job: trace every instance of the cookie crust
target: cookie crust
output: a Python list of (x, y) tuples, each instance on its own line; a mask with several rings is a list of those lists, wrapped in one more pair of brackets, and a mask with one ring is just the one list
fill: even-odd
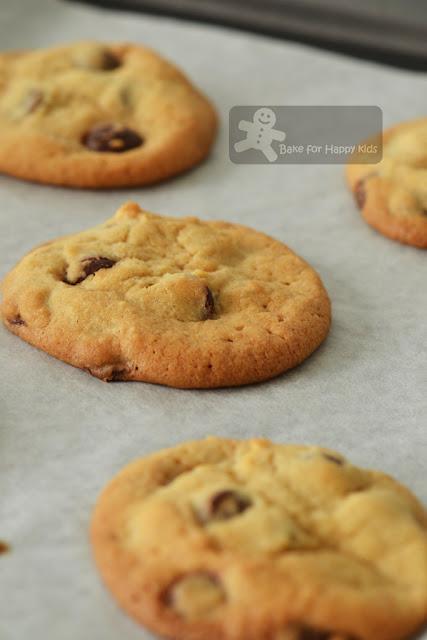
[[(121, 471), (101, 494), (92, 518), (91, 537), (97, 566), (109, 590), (127, 612), (156, 633), (175, 640), (403, 640), (427, 620), (427, 515), (423, 506), (401, 485), (383, 473), (356, 468), (335, 452), (311, 446), (275, 445), (265, 440), (234, 441), (215, 437), (164, 450), (136, 461)], [(249, 506), (219, 519), (212, 515), (212, 501), (224, 490), (244, 497)]]
[(2, 285), (3, 297), (1, 314), (8, 329), (33, 345), (104, 380), (140, 380), (187, 388), (203, 388), (238, 385), (265, 380), (299, 364), (317, 348), (327, 335), (330, 323), (330, 304), (328, 296), (316, 272), (283, 244), (263, 234), (242, 226), (223, 222), (203, 222), (195, 218), (169, 218), (144, 212), (133, 202), (120, 208), (113, 218), (93, 229), (48, 243), (30, 252), (6, 277)]
[(427, 197), (425, 187), (427, 180), (427, 117), (397, 125), (387, 130), (383, 136), (383, 160), (376, 165), (360, 164), (348, 164), (346, 170), (347, 181), (364, 218), (371, 226), (384, 235), (399, 242), (419, 248), (427, 248)]
[[(106, 188), (144, 185), (160, 181), (189, 169), (203, 160), (212, 146), (217, 126), (216, 114), (211, 104), (177, 68), (146, 47), (130, 44), (104, 44), (93, 42), (80, 42), (65, 46), (33, 51), (0, 54), (0, 171), (22, 179), (62, 186), (90, 188)], [(97, 145), (86, 145), (93, 129), (109, 127), (130, 129), (133, 139), (140, 138), (133, 146), (112, 144), (109, 150)]]

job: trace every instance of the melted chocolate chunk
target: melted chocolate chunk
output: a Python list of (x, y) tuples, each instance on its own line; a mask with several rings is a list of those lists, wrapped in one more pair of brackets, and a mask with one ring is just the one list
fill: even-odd
[(207, 319), (212, 317), (214, 315), (215, 311), (215, 305), (213, 296), (211, 291), (208, 286), (207, 288), (206, 286), (206, 294), (203, 311), (203, 319)]
[(10, 319), (8, 319), (9, 324), (14, 325), (18, 325), (27, 326), (25, 321), (23, 319), (20, 314), (17, 314), (17, 315)]
[(127, 380), (130, 371), (129, 367), (123, 364), (119, 363), (112, 364), (107, 364), (96, 367), (84, 369), (93, 376), (106, 382), (111, 382), (122, 381)]
[(357, 181), (354, 190), (354, 197), (357, 204), (360, 209), (364, 209), (363, 208), (366, 202), (366, 182), (371, 178), (376, 176), (376, 173), (369, 173)]
[(7, 553), (10, 549), (9, 545), (6, 543), (0, 540), (0, 554)]
[(366, 194), (365, 179), (361, 179), (356, 183), (354, 191), (354, 197), (357, 204), (360, 209), (363, 209), (364, 206), (366, 201)]
[(122, 63), (119, 57), (110, 50), (100, 46), (85, 46), (75, 51), (73, 57), (73, 64), (78, 67), (82, 68), (89, 71), (110, 71), (119, 67)]
[(119, 58), (109, 50), (107, 50), (103, 53), (102, 60), (102, 70), (110, 71), (115, 69), (121, 66), (121, 62)]
[(142, 137), (135, 131), (122, 125), (106, 124), (101, 125), (96, 125), (86, 133), (82, 140), (83, 144), (91, 151), (121, 153), (133, 149), (142, 145), (144, 141)]
[(71, 282), (65, 278), (64, 282), (71, 285), (76, 285), (82, 282), (89, 276), (93, 274), (102, 269), (108, 269), (113, 267), (117, 262), (107, 257), (89, 257), (82, 260), (83, 266), (83, 270), (84, 274), (75, 281)]
[(115, 261), (109, 258), (103, 257), (90, 257), (85, 260), (83, 269), (86, 277), (93, 274), (101, 269), (107, 269), (111, 268), (115, 265)]
[(111, 376), (111, 377), (107, 379), (107, 382), (118, 382), (123, 381), (127, 379), (128, 371), (125, 367), (124, 369), (116, 369), (112, 371)]
[(234, 517), (242, 513), (252, 505), (251, 501), (245, 496), (233, 490), (224, 490), (212, 496), (208, 505), (204, 520), (208, 522), (211, 521), (226, 520)]

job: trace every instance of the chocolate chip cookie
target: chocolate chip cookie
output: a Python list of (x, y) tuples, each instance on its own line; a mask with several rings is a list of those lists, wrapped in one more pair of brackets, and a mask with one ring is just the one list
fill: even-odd
[(330, 322), (330, 302), (320, 279), (311, 267), (280, 242), (248, 228), (224, 222), (204, 222), (194, 218), (168, 218), (144, 212), (135, 203), (127, 203), (106, 223), (87, 231), (54, 241), (33, 250), (4, 278), (1, 311), (6, 327), (35, 346), (104, 380), (142, 380), (180, 387), (216, 387), (242, 384), (264, 380), (295, 366), (311, 354), (327, 335)]
[(275, 445), (261, 438), (245, 441), (211, 438), (166, 449), (125, 467), (103, 492), (94, 511), (91, 534), (97, 565), (107, 585), (122, 607), (140, 622), (161, 635), (176, 640), (402, 640), (427, 621), (427, 512), (408, 490), (383, 473), (356, 468), (341, 455), (319, 447)]
[(352, 164), (347, 166), (347, 179), (352, 192), (365, 220), (373, 227), (384, 235), (400, 242), (420, 248), (427, 248), (427, 118), (398, 125), (386, 131), (383, 138), (383, 160), (377, 165), (361, 164)]
[(105, 188), (147, 184), (162, 180), (196, 165), (207, 155), (214, 139), (217, 118), (212, 106), (178, 69), (147, 48), (130, 44), (104, 44), (93, 42), (81, 42), (70, 45), (33, 51), (0, 54), (0, 171), (21, 178), (45, 183), (78, 187)]

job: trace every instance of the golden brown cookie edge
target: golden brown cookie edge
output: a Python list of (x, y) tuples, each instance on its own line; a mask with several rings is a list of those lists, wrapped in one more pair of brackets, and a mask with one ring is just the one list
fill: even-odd
[[(369, 225), (384, 236), (401, 243), (413, 246), (417, 248), (427, 248), (427, 221), (398, 218), (390, 214), (387, 205), (387, 196), (388, 190), (386, 181), (377, 176), (371, 179), (370, 174), (375, 175), (375, 165), (363, 164), (347, 164), (345, 170), (347, 184), (356, 201), (356, 191), (361, 180), (367, 179), (364, 185), (365, 194), (365, 201), (362, 207), (358, 207), (362, 216)], [(420, 118), (392, 126), (383, 133), (383, 141), (385, 142), (395, 134), (418, 123), (427, 122), (427, 118)]]

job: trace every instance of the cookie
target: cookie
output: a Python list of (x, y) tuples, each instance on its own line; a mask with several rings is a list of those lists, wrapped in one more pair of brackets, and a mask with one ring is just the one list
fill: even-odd
[(330, 323), (330, 306), (327, 294), (318, 276), (311, 267), (280, 242), (245, 227), (224, 222), (204, 222), (194, 218), (167, 218), (143, 211), (133, 202), (121, 207), (112, 219), (88, 231), (54, 241), (33, 250), (6, 277), (2, 285), (3, 297), (1, 312), (7, 328), (35, 346), (104, 380), (140, 380), (180, 387), (217, 387), (261, 381), (276, 375), (303, 361), (325, 339)]
[(384, 235), (400, 242), (420, 248), (427, 248), (427, 196), (426, 183), (427, 161), (427, 118), (398, 125), (386, 131), (383, 137), (383, 160), (376, 165), (362, 164), (351, 164), (347, 166), (347, 177), (349, 186), (365, 220), (373, 227)]
[(244, 441), (210, 438), (157, 452), (126, 467), (103, 492), (94, 511), (91, 534), (96, 563), (110, 591), (129, 614), (158, 634), (176, 640), (401, 640), (427, 621), (427, 512), (405, 488), (383, 473), (357, 468), (335, 452), (313, 446), (276, 445), (260, 438)]
[(154, 183), (189, 169), (204, 159), (211, 147), (216, 131), (216, 116), (212, 106), (178, 69), (147, 48), (131, 44), (103, 44), (95, 42), (81, 42), (70, 45), (27, 52), (5, 53), (0, 56), (0, 171), (16, 177), (49, 184), (91, 188), (119, 187)]

